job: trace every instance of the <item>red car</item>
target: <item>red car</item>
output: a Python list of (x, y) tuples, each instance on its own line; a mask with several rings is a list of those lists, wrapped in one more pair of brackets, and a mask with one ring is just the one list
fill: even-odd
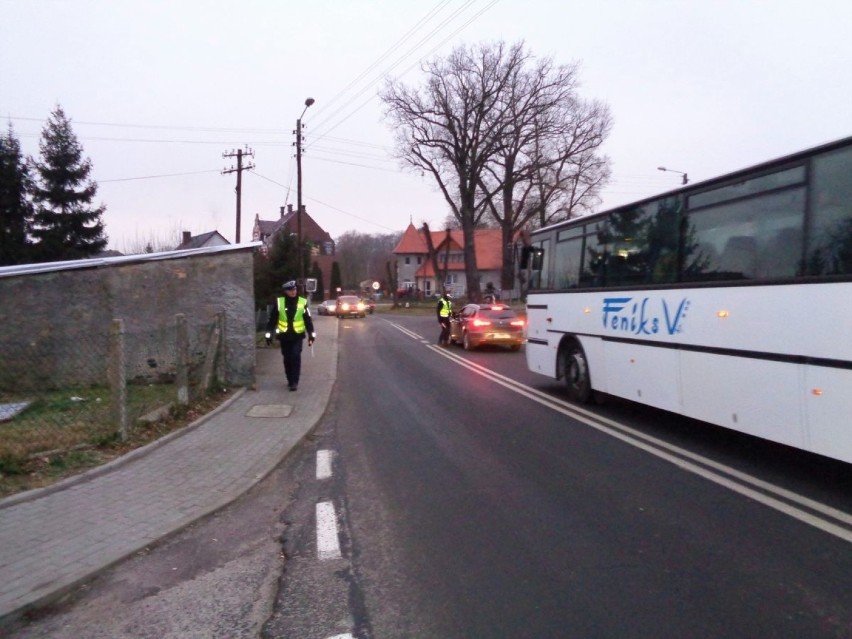
[(501, 304), (468, 304), (461, 309), (451, 321), (450, 342), (462, 345), (468, 351), (484, 344), (507, 346), (511, 350), (516, 351), (520, 349), (525, 340), (524, 333), (524, 320), (518, 316), (512, 308)]
[(352, 295), (344, 295), (337, 298), (336, 310), (335, 313), (338, 318), (349, 317), (359, 317), (364, 318), (366, 315), (366, 306), (358, 296)]

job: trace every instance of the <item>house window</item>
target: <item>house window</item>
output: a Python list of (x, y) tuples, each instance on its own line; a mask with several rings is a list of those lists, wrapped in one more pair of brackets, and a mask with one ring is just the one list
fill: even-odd
[(422, 262), (422, 258), (423, 257), (419, 256), (417, 258), (417, 263), (419, 266)]
[(408, 265), (410, 264), (410, 257), (406, 256), (405, 259), (405, 264)]

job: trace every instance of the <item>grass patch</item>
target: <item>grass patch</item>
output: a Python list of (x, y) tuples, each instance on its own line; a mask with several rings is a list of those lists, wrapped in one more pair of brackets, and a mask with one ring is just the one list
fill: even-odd
[(234, 394), (233, 390), (220, 390), (193, 401), (189, 406), (173, 408), (165, 418), (155, 423), (145, 423), (135, 419), (148, 410), (174, 401), (174, 385), (149, 386), (128, 386), (128, 404), (134, 406), (127, 441), (121, 441), (116, 431), (108, 403), (103, 413), (98, 402), (71, 401), (62, 397), (86, 397), (64, 389), (57, 398), (47, 397), (10, 422), (0, 424), (0, 498), (27, 490), (48, 486), (58, 481), (104, 464), (186, 426), (215, 409)]

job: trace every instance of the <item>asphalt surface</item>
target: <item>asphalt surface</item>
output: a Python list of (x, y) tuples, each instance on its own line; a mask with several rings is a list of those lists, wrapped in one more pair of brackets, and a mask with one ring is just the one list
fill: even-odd
[(338, 348), (336, 318), (318, 316), (315, 320), (318, 337), (313, 352), (305, 345), (299, 391), (288, 392), (278, 348), (258, 349), (256, 389), (242, 389), (225, 405), (180, 431), (106, 465), (46, 488), (30, 491), (0, 501), (0, 624), (31, 608), (52, 602), (116, 563), (234, 501), (268, 475), (317, 424), (325, 412), (337, 374)]

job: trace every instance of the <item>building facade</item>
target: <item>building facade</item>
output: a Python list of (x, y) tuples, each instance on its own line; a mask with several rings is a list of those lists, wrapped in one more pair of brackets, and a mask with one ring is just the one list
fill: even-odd
[[(328, 232), (323, 229), (303, 208), (302, 215), (302, 238), (312, 243), (310, 265), (317, 263), (322, 274), (324, 283), (326, 287), (330, 286), (332, 266), (335, 259), (336, 249), (335, 243)], [(256, 214), (252, 234), (252, 239), (263, 243), (261, 249), (265, 254), (270, 250), (278, 234), (283, 233), (298, 234), (298, 216), (292, 204), (280, 208), (280, 217), (275, 220), (262, 220)], [(317, 291), (314, 295), (315, 299), (326, 299), (333, 296), (327, 291)]]
[[(467, 296), (468, 286), (465, 270), (463, 243), (463, 232), (459, 230), (431, 231), (431, 237), (441, 270), (446, 269), (447, 273), (443, 282), (438, 282), (433, 264), (429, 257), (428, 245), (424, 231), (416, 228), (410, 223), (393, 252), (397, 260), (397, 281), (400, 289), (405, 289), (406, 293), (421, 297), (431, 297), (445, 290), (455, 296)], [(479, 277), (480, 290), (486, 290), (489, 284), (499, 292), (503, 256), (501, 231), (497, 229), (479, 229), (474, 233), (474, 246)]]

